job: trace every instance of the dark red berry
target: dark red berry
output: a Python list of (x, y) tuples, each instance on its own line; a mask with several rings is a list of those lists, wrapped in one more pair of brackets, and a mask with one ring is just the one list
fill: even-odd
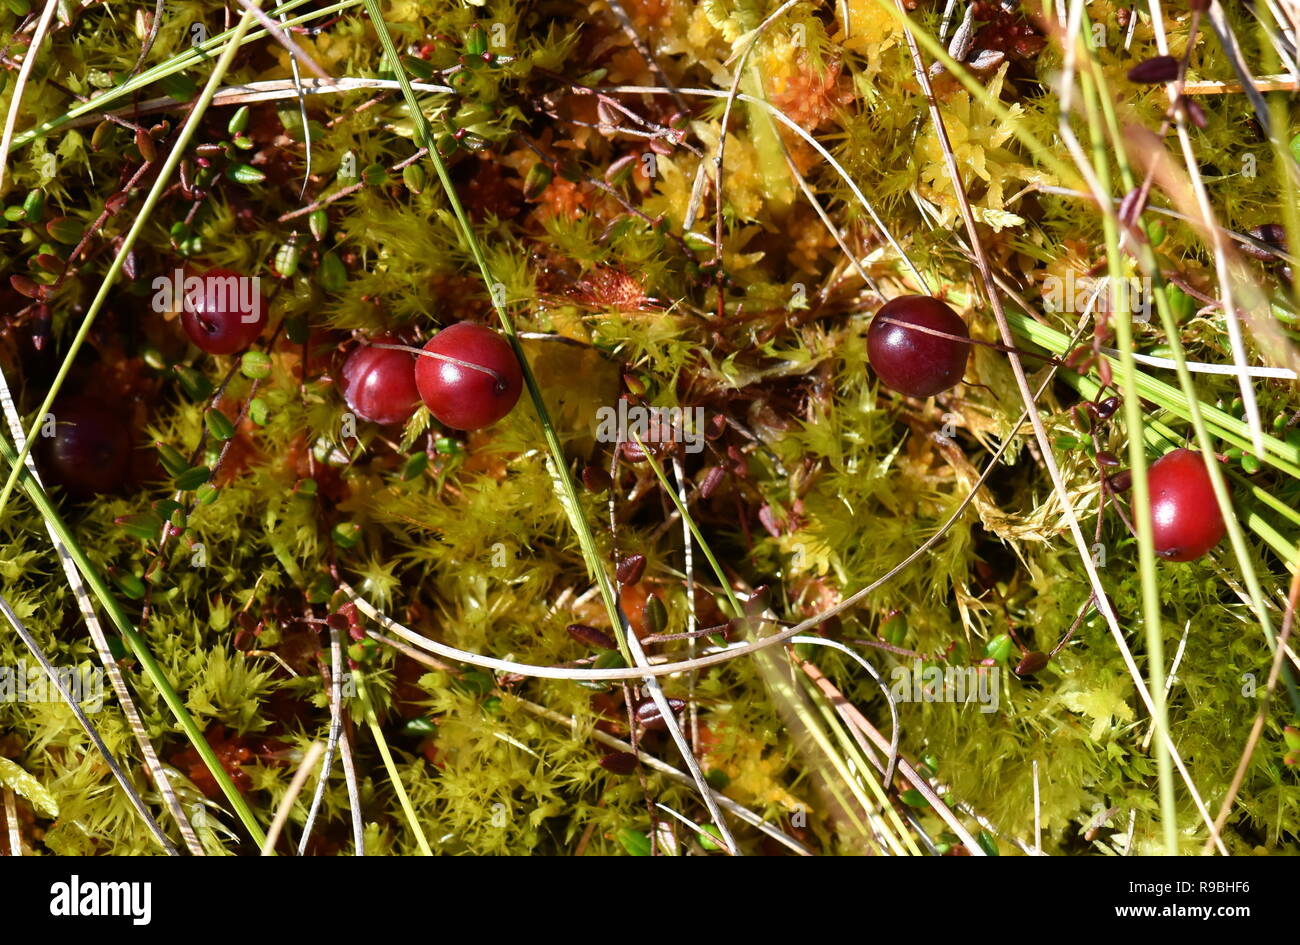
[(1171, 561), (1189, 561), (1199, 557), (1215, 546), (1224, 536), (1226, 529), (1201, 453), (1186, 449), (1177, 449), (1160, 458), (1149, 468), (1149, 486), (1156, 553)]
[[(913, 397), (927, 397), (949, 389), (960, 381), (965, 370), (970, 346), (956, 338), (970, 338), (965, 322), (945, 303), (927, 296), (904, 296), (888, 302), (877, 313), (868, 331), (868, 354), (872, 367), (885, 385), (894, 390)], [(907, 327), (909, 325), (956, 337), (947, 337)]]
[(266, 303), (254, 281), (231, 270), (217, 268), (203, 274), (197, 291), (185, 293), (181, 322), (193, 344), (208, 353), (218, 355), (235, 353), (245, 348), (258, 337), (266, 323)]
[(42, 437), (39, 443), (40, 471), (46, 476), (47, 484), (60, 484), (68, 495), (78, 499), (113, 492), (122, 486), (131, 466), (131, 440), (129, 430), (120, 410), (98, 400), (80, 396), (60, 398), (53, 406), (54, 432), (51, 437)]
[(518, 360), (508, 342), (487, 328), (470, 322), (459, 322), (441, 331), (424, 346), (424, 350), (452, 360), (428, 357), (418, 357), (415, 374), (420, 396), (436, 418), (446, 426), (461, 430), (474, 430), (491, 425), (509, 413), (519, 398), (522, 388), (522, 374)]
[[(416, 383), (416, 358), (408, 352), (363, 345), (352, 352), (342, 367), (342, 391), (349, 408), (364, 419), (381, 424), (405, 423), (417, 409), (421, 398)], [(394, 343), (389, 339), (376, 339), (384, 343)]]

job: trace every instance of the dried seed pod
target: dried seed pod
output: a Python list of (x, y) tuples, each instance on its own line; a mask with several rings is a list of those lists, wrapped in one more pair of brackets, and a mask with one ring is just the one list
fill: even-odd
[[(667, 728), (667, 722), (661, 715), (658, 705), (651, 699), (647, 699), (636, 706), (634, 713), (637, 723), (646, 730), (662, 730)], [(679, 699), (669, 698), (668, 703), (673, 713), (679, 712), (686, 707), (686, 701)]]
[(633, 554), (622, 559), (617, 566), (616, 573), (617, 580), (621, 585), (628, 586), (637, 584), (644, 573), (647, 561), (644, 555), (638, 554)]
[(1146, 84), (1160, 84), (1173, 81), (1178, 77), (1180, 69), (1180, 61), (1174, 57), (1165, 55), (1148, 58), (1130, 69), (1128, 73), (1128, 78), (1131, 82)]
[(565, 628), (569, 635), (579, 642), (604, 650), (617, 650), (617, 644), (612, 637), (597, 628), (580, 624), (570, 624)]

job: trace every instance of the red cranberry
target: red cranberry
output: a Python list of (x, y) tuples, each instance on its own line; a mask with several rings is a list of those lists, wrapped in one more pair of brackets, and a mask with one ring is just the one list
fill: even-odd
[(1162, 457), (1149, 468), (1149, 486), (1156, 553), (1171, 561), (1189, 561), (1199, 557), (1215, 546), (1224, 536), (1226, 529), (1201, 453), (1178, 448)]
[(475, 323), (459, 322), (439, 332), (424, 346), (424, 350), (442, 356), (438, 358), (423, 356), (417, 359), (415, 375), (420, 396), (436, 418), (446, 426), (461, 430), (474, 430), (491, 425), (509, 413), (519, 398), (522, 388), (522, 373), (515, 353), (507, 341), (492, 331)]
[(962, 379), (969, 353), (969, 345), (954, 339), (912, 329), (909, 325), (964, 338), (970, 337), (965, 322), (945, 303), (927, 296), (904, 296), (886, 303), (877, 313), (868, 331), (868, 353), (871, 365), (883, 383), (891, 389), (910, 396), (924, 398), (949, 389)]
[(209, 354), (232, 354), (245, 348), (259, 336), (267, 320), (265, 300), (251, 278), (242, 276), (232, 270), (217, 268), (208, 271), (199, 277), (202, 285), (193, 293), (185, 292), (181, 320), (186, 333), (195, 345)]
[[(412, 415), (420, 403), (420, 393), (416, 383), (415, 357), (408, 352), (362, 345), (352, 352), (342, 367), (342, 389), (345, 400), (352, 411), (366, 420), (381, 424), (404, 424)], [(384, 343), (393, 343), (391, 339), (375, 339)]]
[(49, 437), (42, 437), (38, 445), (40, 463), (38, 467), (48, 483), (62, 486), (67, 494), (76, 499), (84, 499), (94, 495), (114, 492), (122, 486), (130, 469), (132, 444), (129, 430), (120, 410), (98, 400), (82, 396), (68, 396), (56, 401), (51, 411), (54, 416), (54, 434)]

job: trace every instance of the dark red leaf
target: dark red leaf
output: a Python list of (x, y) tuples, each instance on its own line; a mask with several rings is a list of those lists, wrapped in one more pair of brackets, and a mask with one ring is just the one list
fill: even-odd
[(583, 643), (600, 649), (609, 650), (617, 650), (617, 643), (607, 634), (596, 628), (580, 624), (571, 624), (566, 627), (566, 631), (576, 640)]
[(1129, 80), (1136, 83), (1151, 84), (1159, 84), (1173, 81), (1179, 76), (1180, 64), (1178, 59), (1168, 55), (1152, 57), (1140, 63), (1129, 70), (1128, 75)]

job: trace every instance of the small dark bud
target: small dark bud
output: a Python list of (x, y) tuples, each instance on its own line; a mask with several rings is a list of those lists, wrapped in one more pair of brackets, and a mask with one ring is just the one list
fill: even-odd
[(620, 561), (616, 570), (616, 574), (619, 584), (626, 586), (634, 585), (639, 582), (646, 568), (646, 559), (644, 555), (638, 554), (633, 554)]
[(1107, 477), (1107, 484), (1110, 490), (1115, 493), (1120, 493), (1128, 491), (1131, 487), (1132, 483), (1132, 476), (1131, 471), (1124, 470), (1114, 473)]
[(585, 488), (594, 493), (600, 493), (610, 490), (613, 486), (613, 480), (607, 471), (600, 467), (594, 466), (588, 466), (583, 469), (581, 476)]
[[(647, 699), (635, 707), (634, 714), (637, 722), (646, 730), (661, 730), (666, 729), (667, 723), (660, 713), (659, 708), (653, 700)], [(678, 699), (668, 699), (670, 709), (675, 713), (685, 709), (686, 701)]]
[(639, 761), (635, 755), (625, 752), (615, 752), (601, 758), (598, 763), (609, 772), (619, 775), (631, 775), (635, 770)]
[(1146, 84), (1157, 84), (1166, 83), (1177, 79), (1180, 69), (1179, 60), (1171, 56), (1157, 56), (1148, 59), (1131, 68), (1128, 73), (1128, 78), (1131, 82)]
[(580, 624), (570, 624), (565, 628), (569, 635), (578, 641), (598, 649), (611, 650), (617, 649), (617, 643), (607, 634), (596, 628)]
[(1019, 676), (1032, 676), (1039, 672), (1046, 667), (1050, 659), (1047, 654), (1039, 651), (1033, 651), (1025, 654), (1013, 671)]

